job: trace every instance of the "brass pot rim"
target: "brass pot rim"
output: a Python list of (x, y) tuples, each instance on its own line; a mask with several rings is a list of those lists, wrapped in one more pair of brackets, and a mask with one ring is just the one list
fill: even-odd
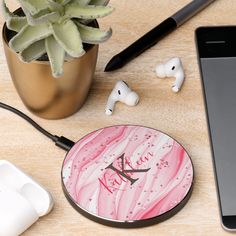
[[(13, 49), (9, 47), (9, 43), (6, 36), (7, 34), (6, 35), (6, 30), (11, 30), (7, 28), (6, 22), (4, 22), (4, 24), (2, 28), (2, 36), (3, 42), (9, 49), (10, 50), (14, 53), (18, 55), (18, 53), (16, 53)], [(41, 64), (49, 64), (49, 60), (45, 61), (34, 60), (28, 63)], [(85, 48), (86, 53), (85, 54), (91, 50), (93, 50), (91, 49), (97, 45), (93, 44), (95, 45), (91, 44), (86, 44), (89, 45), (87, 48)], [(68, 63), (74, 60), (81, 58), (82, 57), (77, 57), (79, 58), (72, 58), (71, 60), (65, 61), (64, 62), (64, 63)], [(99, 28), (99, 25), (96, 19), (94, 21), (95, 26)], [(16, 13), (22, 9), (20, 8), (19, 8), (15, 10), (14, 13)]]

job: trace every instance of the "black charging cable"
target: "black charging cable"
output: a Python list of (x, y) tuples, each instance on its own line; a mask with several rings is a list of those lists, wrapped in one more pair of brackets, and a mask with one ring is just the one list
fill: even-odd
[(1, 102), (0, 103), (0, 107), (7, 110), (12, 112), (16, 114), (28, 122), (35, 128), (40, 132), (50, 139), (55, 143), (55, 145), (67, 151), (69, 151), (75, 143), (72, 141), (63, 136), (59, 136), (51, 134), (39, 125), (33, 120), (28, 116), (22, 112), (13, 107), (10, 106)]

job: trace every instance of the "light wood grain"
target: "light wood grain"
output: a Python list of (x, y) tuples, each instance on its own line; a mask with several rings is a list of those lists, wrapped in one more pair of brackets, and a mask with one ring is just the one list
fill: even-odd
[[(67, 235), (71, 236), (110, 235), (115, 236), (122, 235), (126, 236), (169, 235), (227, 235), (228, 233), (221, 229), (217, 200), (207, 128), (194, 39), (194, 30), (201, 25), (227, 25), (236, 23), (236, 0), (218, 0), (197, 16), (149, 50), (120, 70), (112, 73), (103, 73), (104, 67), (111, 57), (188, 2), (189, 0), (111, 0), (111, 4), (117, 9), (112, 15), (101, 20), (100, 25), (105, 28), (111, 25), (114, 32), (113, 37), (106, 43), (101, 45), (94, 83), (86, 103), (78, 113), (69, 118), (55, 121), (44, 120), (36, 117), (29, 113), (23, 105), (14, 88), (8, 71), (2, 47), (0, 49), (0, 100), (20, 109), (28, 114), (40, 124), (54, 134), (63, 135), (72, 139), (77, 140), (89, 132), (102, 127), (117, 124), (139, 124), (163, 130), (183, 144), (192, 158), (195, 168), (195, 183), (192, 196), (185, 208), (172, 218), (160, 224), (145, 228), (137, 229), (119, 229), (103, 226), (86, 219), (74, 210), (65, 199), (61, 188), (60, 171), (65, 152), (61, 150), (21, 119), (4, 110), (0, 110), (0, 149), (1, 159), (6, 159), (17, 165), (47, 188), (53, 195), (55, 202), (54, 210), (48, 216), (44, 217), (29, 229), (24, 235)], [(118, 79), (123, 79), (140, 94), (141, 100), (137, 107), (131, 108), (118, 103), (114, 115), (109, 117), (104, 114), (104, 108), (107, 96), (115, 83)], [(182, 91), (178, 94), (174, 94), (171, 90), (172, 79), (162, 80), (156, 78), (154, 70), (157, 63), (164, 61), (173, 56), (178, 56), (182, 58), (187, 77)], [(12, 10), (18, 6), (15, 1), (7, 0)], [(5, 21), (1, 17), (0, 26)]]

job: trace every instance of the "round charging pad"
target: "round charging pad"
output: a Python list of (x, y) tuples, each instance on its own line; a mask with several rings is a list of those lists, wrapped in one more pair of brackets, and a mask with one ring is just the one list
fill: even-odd
[(68, 153), (63, 163), (62, 172), (62, 183), (64, 192), (67, 198), (74, 208), (87, 217), (97, 222), (111, 226), (131, 228), (150, 225), (167, 219), (179, 211), (189, 199), (191, 193), (193, 181), (193, 166), (190, 157), (182, 146), (172, 138), (165, 134), (157, 130), (141, 126), (127, 125), (121, 125), (104, 128), (93, 132), (87, 135), (77, 142)]

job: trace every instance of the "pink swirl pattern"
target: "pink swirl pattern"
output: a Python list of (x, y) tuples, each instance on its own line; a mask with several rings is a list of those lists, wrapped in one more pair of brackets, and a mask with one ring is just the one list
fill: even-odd
[(183, 200), (189, 191), (193, 180), (193, 169), (191, 161), (188, 155), (181, 145), (168, 136), (156, 130), (149, 128), (137, 126), (126, 125), (124, 126), (114, 126), (98, 130), (89, 134), (77, 142), (64, 160), (62, 174), (63, 182), (67, 191), (75, 203), (84, 210), (104, 218), (115, 220), (126, 221), (147, 219), (158, 216), (171, 210)]

